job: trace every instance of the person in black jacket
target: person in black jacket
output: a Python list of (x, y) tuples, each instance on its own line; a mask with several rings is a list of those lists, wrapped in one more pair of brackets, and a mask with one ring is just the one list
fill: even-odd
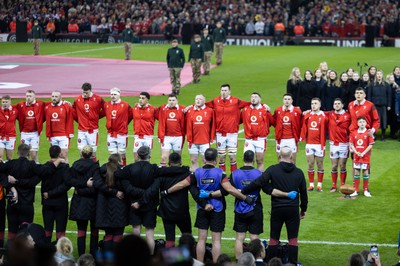
[(299, 106), (302, 111), (305, 111), (310, 109), (310, 103), (313, 98), (317, 97), (318, 93), (317, 92), (317, 85), (313, 78), (312, 72), (310, 70), (306, 70), (304, 76), (304, 80), (300, 82), (298, 90), (298, 94), (296, 98), (298, 99)]
[[(265, 193), (271, 194), (273, 189), (277, 189), (288, 192), (293, 190), (298, 191), (300, 195), (293, 200), (289, 198), (281, 197), (276, 197), (272, 195), (271, 200), (270, 238), (267, 255), (267, 261), (278, 255), (278, 246), (282, 227), (285, 222), (289, 241), (288, 250), (289, 263), (297, 265), (298, 251), (298, 233), (300, 225), (300, 219), (304, 218), (307, 210), (308, 200), (305, 178), (303, 172), (292, 163), (292, 150), (288, 147), (283, 147), (280, 152), (279, 157), (279, 163), (271, 166), (264, 172), (262, 176), (249, 184), (242, 191), (243, 195), (249, 193), (257, 189), (262, 188)], [(300, 216), (299, 213), (299, 198), (301, 199), (300, 208)]]
[(18, 152), (19, 158), (2, 163), (0, 163), (0, 171), (3, 175), (2, 182), (3, 186), (5, 187), (12, 197), (8, 202), (7, 207), (8, 233), (8, 241), (12, 241), (18, 231), (20, 225), (24, 223), (32, 223), (34, 218), (34, 210), (35, 188), (40, 181), (39, 175), (48, 175), (54, 173), (55, 169), (61, 161), (61, 159), (54, 160), (53, 164), (43, 165), (39, 165), (34, 161), (28, 160), (30, 150), (30, 146), (26, 144), (20, 144), (18, 147)]
[(204, 50), (202, 42), (201, 44), (201, 39), (200, 35), (196, 34), (195, 36), (194, 34), (194, 39), (190, 47), (189, 57), (188, 61), (191, 63), (193, 79), (193, 83), (195, 83), (195, 84), (200, 82), (201, 68), (202, 62), (204, 58)]
[(289, 94), (293, 95), (293, 105), (295, 106), (299, 106), (298, 96), (298, 92), (300, 84), (302, 80), (300, 72), (300, 70), (298, 67), (294, 67), (287, 82), (286, 89), (286, 93), (291, 93)]
[(322, 95), (322, 109), (325, 111), (329, 111), (333, 110), (333, 105), (334, 101), (337, 97), (342, 99), (344, 95), (344, 91), (342, 87), (340, 87), (340, 83), (338, 79), (336, 71), (332, 70), (329, 73), (328, 80), (326, 85), (322, 92), (321, 97)]
[(68, 181), (68, 185), (75, 187), (75, 190), (71, 202), (69, 219), (76, 221), (78, 230), (78, 237), (77, 244), (79, 256), (85, 253), (86, 245), (86, 231), (90, 220), (90, 228), (91, 232), (90, 243), (90, 254), (95, 255), (98, 243), (98, 230), (95, 226), (95, 222), (96, 200), (97, 194), (92, 181), (99, 178), (99, 164), (91, 159), (93, 152), (92, 146), (83, 146), (81, 153), (82, 158), (74, 162), (71, 168), (71, 176)]
[(172, 47), (168, 49), (166, 59), (170, 75), (170, 80), (172, 87), (172, 93), (180, 95), (179, 94), (181, 86), (181, 73), (183, 66), (184, 68), (185, 61), (185, 57), (183, 49), (181, 49), (178, 45), (178, 40), (174, 39), (171, 43)]
[[(177, 225), (182, 234), (187, 233), (192, 233), (191, 219), (189, 209), (188, 192), (189, 188), (187, 187), (167, 197), (162, 197), (160, 203), (157, 213), (162, 219), (164, 227), (166, 239), (166, 243), (165, 247), (175, 247), (175, 228)], [(146, 192), (142, 198), (135, 204), (136, 209), (146, 205), (150, 199), (150, 197), (154, 197), (158, 195), (160, 191), (166, 190), (184, 179), (191, 174), (188, 166), (181, 166), (181, 156), (175, 152), (169, 155), (169, 169), (171, 173), (172, 177), (161, 177), (157, 178), (151, 187)]]
[(96, 227), (105, 230), (105, 234), (103, 244), (104, 251), (109, 251), (113, 250), (115, 244), (121, 241), (122, 239), (125, 226), (128, 225), (128, 203), (126, 200), (120, 180), (116, 179), (114, 172), (119, 169), (121, 169), (122, 161), (120, 154), (113, 154), (108, 158), (108, 162), (100, 168), (100, 175), (97, 175), (94, 181), (94, 186), (98, 191), (96, 210)]
[[(56, 236), (57, 240), (66, 235), (65, 234), (68, 217), (68, 191), (70, 187), (66, 183), (70, 175), (69, 165), (65, 163), (60, 163), (53, 174), (47, 175), (41, 175), (40, 177), (42, 181), (41, 185), (42, 205), (42, 213), (46, 238), (50, 244), (51, 241), (54, 224), (56, 222)], [(54, 161), (59, 160), (61, 152), (61, 148), (55, 145), (50, 147), (49, 152), (51, 159), (44, 165), (50, 165), (54, 163)]]
[(380, 127), (382, 132), (381, 139), (383, 142), (385, 139), (385, 134), (387, 126), (387, 111), (390, 111), (391, 107), (392, 98), (392, 94), (390, 85), (384, 80), (383, 75), (383, 71), (381, 70), (376, 71), (375, 81), (371, 83), (368, 89), (367, 96), (367, 100), (371, 101), (375, 106), (378, 112), (380, 123)]

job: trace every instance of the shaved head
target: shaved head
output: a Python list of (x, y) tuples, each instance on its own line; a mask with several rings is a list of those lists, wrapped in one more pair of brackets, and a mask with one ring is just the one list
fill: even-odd
[(292, 152), (291, 148), (290, 148), (286, 146), (285, 146), (281, 148), (279, 155), (280, 159), (284, 161), (291, 161), (292, 156)]

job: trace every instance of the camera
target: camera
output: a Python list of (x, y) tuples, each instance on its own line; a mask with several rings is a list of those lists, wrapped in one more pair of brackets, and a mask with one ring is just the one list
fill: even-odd
[(16, 204), (17, 203), (16, 200), (12, 199), (14, 198), (14, 193), (11, 191), (7, 193), (5, 197), (9, 202), (10, 205), (12, 206)]

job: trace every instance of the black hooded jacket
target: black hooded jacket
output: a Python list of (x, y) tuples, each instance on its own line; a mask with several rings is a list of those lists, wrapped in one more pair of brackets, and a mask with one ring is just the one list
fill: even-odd
[(255, 180), (245, 187), (242, 191), (243, 194), (247, 194), (262, 187), (264, 192), (270, 195), (274, 189), (278, 189), (284, 192), (296, 191), (300, 194), (293, 200), (286, 197), (271, 197), (271, 204), (272, 208), (285, 207), (295, 207), (299, 206), (299, 199), (301, 200), (300, 207), (302, 212), (307, 212), (308, 199), (306, 187), (306, 181), (303, 172), (292, 163), (282, 162), (271, 166), (262, 174), (262, 176)]

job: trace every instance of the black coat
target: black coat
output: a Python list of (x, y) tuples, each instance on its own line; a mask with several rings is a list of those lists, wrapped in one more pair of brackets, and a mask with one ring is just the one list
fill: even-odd
[[(170, 220), (174, 221), (178, 221), (190, 217), (189, 208), (188, 193), (189, 187), (187, 187), (169, 195), (167, 197), (161, 198), (160, 205), (158, 209), (158, 216)], [(167, 177), (161, 177), (157, 178), (153, 184), (145, 193), (143, 197), (139, 202), (141, 206), (147, 204), (151, 197), (157, 197), (160, 191), (166, 190), (179, 182), (183, 180), (190, 175), (190, 171), (188, 167), (185, 166), (181, 167), (175, 166), (166, 168), (171, 176)]]
[[(21, 158), (11, 160), (4, 163), (0, 163), (0, 171), (3, 175), (2, 176), (2, 183), (5, 188), (15, 187), (18, 194), (18, 204), (34, 204), (36, 186), (40, 181), (39, 175), (45, 175), (54, 173), (55, 169), (54, 164), (44, 165), (39, 165), (35, 162), (28, 159), (24, 157), (19, 157)], [(8, 174), (14, 177), (19, 181), (15, 184), (8, 183)]]
[(302, 111), (310, 110), (311, 108), (311, 100), (316, 97), (317, 97), (317, 85), (315, 81), (313, 80), (309, 81), (305, 80), (301, 82), (299, 86), (297, 100), (298, 98), (298, 105)]
[(380, 106), (391, 107), (392, 99), (391, 100), (392, 96), (391, 88), (389, 84), (385, 82), (380, 83), (374, 82), (368, 87), (367, 99), (375, 104), (375, 106)]
[(334, 109), (333, 108), (334, 100), (337, 98), (341, 98), (342, 100), (345, 94), (344, 91), (345, 90), (341, 87), (336, 86), (333, 82), (329, 85), (327, 84), (324, 89), (322, 93), (322, 109), (326, 111), (330, 111)]
[(94, 186), (98, 191), (97, 197), (96, 214), (96, 227), (101, 229), (110, 228), (118, 228), (125, 227), (128, 223), (128, 214), (129, 206), (125, 196), (122, 200), (116, 197), (117, 191), (123, 191), (122, 185), (119, 180), (115, 180), (114, 186), (110, 188), (105, 184), (106, 165), (103, 165), (100, 169), (100, 175), (97, 175), (94, 181)]
[[(64, 163), (60, 163), (53, 174), (45, 175), (41, 175), (40, 177), (42, 181), (41, 186), (41, 191), (42, 205), (51, 206), (68, 206), (68, 191), (70, 187), (67, 183), (67, 181), (70, 177), (70, 172), (69, 165)], [(43, 193), (48, 192), (48, 198), (46, 199), (43, 198)], [(45, 164), (50, 166), (54, 163), (50, 161)]]
[(73, 163), (71, 170), (71, 177), (68, 181), (68, 185), (75, 187), (74, 195), (73, 195), (70, 208), (70, 220), (91, 220), (95, 219), (96, 203), (97, 194), (95, 188), (87, 186), (87, 182), (90, 177), (93, 177), (94, 179), (98, 178), (99, 172), (99, 164), (91, 159), (84, 159), (82, 158)]
[(299, 87), (301, 82), (300, 80), (293, 84), (291, 79), (290, 78), (287, 82), (287, 84), (286, 89), (287, 87), (286, 93), (290, 93), (292, 95), (293, 99), (293, 105), (295, 106), (299, 106), (298, 95)]

